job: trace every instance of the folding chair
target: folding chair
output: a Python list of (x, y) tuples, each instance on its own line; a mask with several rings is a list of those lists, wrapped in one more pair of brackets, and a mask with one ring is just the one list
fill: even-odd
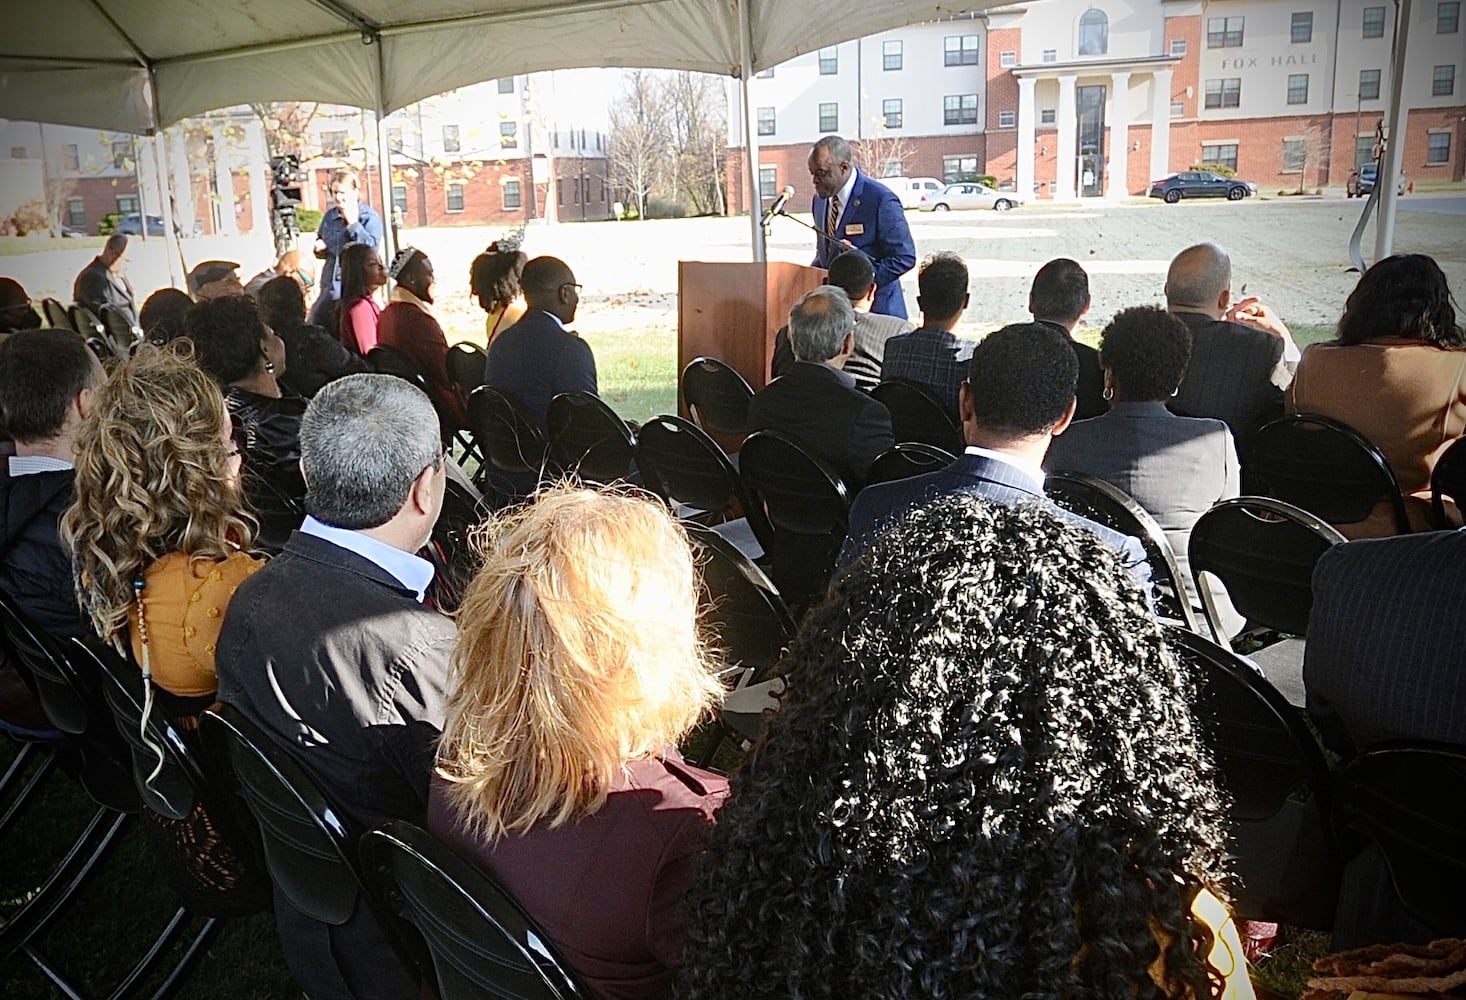
[(631, 470), (635, 449), (635, 438), (627, 424), (599, 396), (583, 391), (560, 393), (551, 400), (547, 416), (549, 457), (555, 465), (585, 482), (596, 484), (607, 484), (625, 479)]
[[(465, 414), (467, 411), (467, 402), (472, 392), (483, 384), (486, 361), (485, 351), (471, 343), (461, 342), (449, 347), (446, 358), (447, 371), (463, 402)], [(460, 462), (472, 458), (482, 464), (485, 460), (470, 427), (459, 429), (453, 440), (460, 446)]]
[(871, 465), (867, 479), (867, 485), (895, 481), (940, 470), (955, 460), (955, 456), (939, 447), (914, 441), (898, 443), (878, 456)]
[(1432, 470), (1430, 485), (1433, 526), (1439, 530), (1450, 530), (1457, 527), (1447, 515), (1444, 501), (1448, 496), (1459, 510), (1466, 505), (1466, 442), (1466, 438), (1458, 438), (1442, 453)]
[(474, 558), (469, 541), (470, 531), (492, 513), (488, 504), (459, 482), (450, 478), (446, 480), (443, 506), (428, 543), (420, 554), (434, 564), (435, 572), (427, 596), (432, 606), (445, 612), (452, 612), (459, 606), (474, 572)]
[(426, 378), (417, 364), (399, 350), (383, 345), (378, 345), (368, 352), (365, 359), (374, 372), (395, 376), (409, 382), (426, 393), (428, 389)]
[(761, 507), (754, 503), (741, 477), (719, 445), (692, 422), (670, 415), (652, 417), (642, 425), (637, 436), (636, 462), (646, 486), (674, 507), (686, 508), (682, 516), (706, 525), (714, 525), (744, 517), (763, 551), (768, 551), (774, 536)]
[(537, 483), (545, 479), (548, 471), (546, 442), (539, 429), (513, 400), (498, 390), (481, 385), (470, 394), (468, 408), (469, 423), (475, 440), (487, 460), (480, 468), (476, 483), (481, 485), (487, 477), (490, 466), (507, 474), (516, 492), (523, 496), (532, 491), (531, 475)]
[(887, 407), (891, 415), (894, 435), (897, 442), (919, 442), (939, 448), (951, 454), (959, 454), (966, 448), (961, 429), (943, 403), (931, 389), (920, 383), (905, 379), (892, 379), (880, 383), (870, 392), (873, 397)]
[(136, 345), (142, 341), (143, 335), (140, 327), (136, 325), (119, 310), (113, 307), (108, 306), (102, 308), (99, 320), (112, 349), (120, 359), (129, 357)]
[(73, 327), (71, 317), (66, 307), (55, 298), (46, 298), (41, 301), (41, 310), (43, 318), (49, 327), (56, 329), (67, 330), (74, 332), (80, 332)]
[(684, 369), (679, 380), (684, 403), (696, 423), (703, 431), (739, 435), (746, 431), (748, 403), (754, 392), (742, 375), (721, 361), (706, 357), (699, 357), (690, 362)]

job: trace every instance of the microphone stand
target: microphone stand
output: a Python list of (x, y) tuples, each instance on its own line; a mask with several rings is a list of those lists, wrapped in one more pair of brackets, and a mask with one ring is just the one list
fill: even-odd
[(775, 215), (786, 218), (810, 230), (822, 239), (833, 245), (833, 252), (829, 258), (831, 260), (840, 253), (852, 250), (857, 250), (873, 261), (875, 260), (870, 254), (861, 248), (847, 245), (824, 232), (821, 228), (796, 217), (787, 214), (784, 210), (780, 209), (777, 213), (770, 213), (765, 222), (765, 232), (767, 236), (769, 220)]

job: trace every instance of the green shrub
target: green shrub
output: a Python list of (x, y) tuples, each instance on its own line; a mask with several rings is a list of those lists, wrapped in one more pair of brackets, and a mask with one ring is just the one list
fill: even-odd
[(982, 174), (975, 177), (975, 182), (990, 188), (997, 188), (997, 178), (993, 175)]
[(1213, 163), (1202, 163), (1193, 165), (1190, 169), (1194, 171), (1208, 171), (1227, 178), (1231, 178), (1236, 176), (1236, 170), (1223, 164)]
[(687, 206), (681, 202), (658, 196), (649, 196), (646, 203), (646, 218), (651, 219), (668, 219), (685, 218), (688, 213)]
[(98, 234), (102, 236), (110, 236), (114, 234), (122, 218), (122, 213), (114, 212), (103, 215), (98, 225)]
[(304, 233), (317, 231), (324, 213), (319, 211), (303, 207), (297, 207), (296, 212), (297, 228)]

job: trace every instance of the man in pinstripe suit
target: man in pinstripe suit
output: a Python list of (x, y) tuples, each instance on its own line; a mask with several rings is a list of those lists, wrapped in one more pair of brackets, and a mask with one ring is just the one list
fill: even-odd
[(1185, 249), (1174, 258), (1167, 274), (1166, 295), (1169, 311), (1185, 322), (1193, 334), (1193, 351), (1188, 370), (1169, 408), (1180, 415), (1221, 419), (1231, 428), (1239, 455), (1244, 461), (1252, 436), (1265, 422), (1283, 413), (1283, 393), (1290, 382), (1300, 354), (1285, 324), (1255, 296), (1233, 302), (1230, 288), (1232, 272), (1228, 251), (1213, 243), (1203, 243)]
[(841, 566), (851, 562), (884, 528), (912, 508), (946, 494), (964, 491), (1009, 506), (1030, 502), (1044, 505), (1060, 518), (1090, 529), (1119, 553), (1130, 572), (1149, 594), (1152, 574), (1139, 541), (1064, 510), (1044, 497), (1042, 461), (1052, 437), (1066, 430), (1074, 415), (1078, 364), (1066, 335), (1048, 324), (1029, 323), (1009, 325), (981, 340), (973, 350), (967, 380), (961, 384), (960, 405), (966, 450), (957, 460), (938, 472), (869, 487), (858, 494), (850, 514), (848, 536), (840, 555)]

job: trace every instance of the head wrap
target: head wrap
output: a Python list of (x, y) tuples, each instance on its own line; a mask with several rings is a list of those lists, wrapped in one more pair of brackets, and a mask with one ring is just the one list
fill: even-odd
[(392, 280), (397, 280), (402, 272), (406, 269), (415, 257), (422, 256), (421, 251), (411, 247), (404, 247), (397, 255), (392, 262), (388, 270), (389, 276)]

